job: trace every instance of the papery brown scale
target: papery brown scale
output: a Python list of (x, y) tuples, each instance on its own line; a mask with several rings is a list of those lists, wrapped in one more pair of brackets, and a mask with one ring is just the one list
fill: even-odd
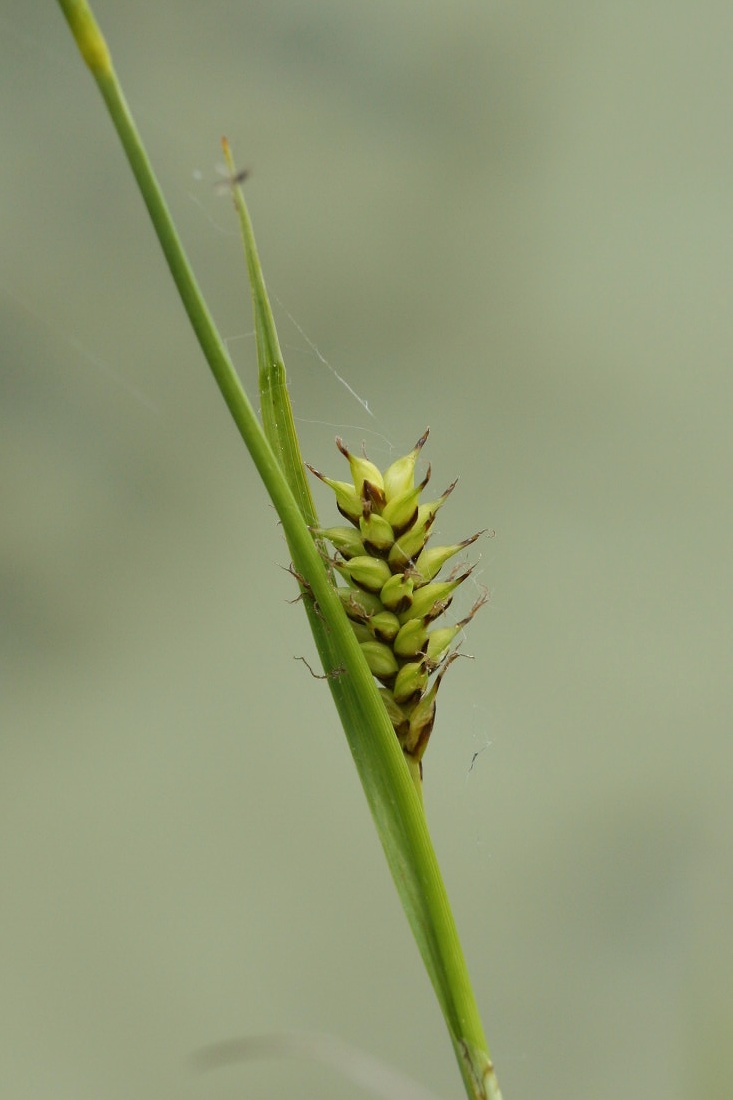
[(391, 691), (387, 688), (381, 687), (379, 691), (386, 708), (389, 716), (398, 738), (408, 734), (410, 726), (409, 718), (404, 711), (395, 700)]
[(360, 495), (364, 506), (369, 505), (374, 510), (380, 514), (385, 505), (386, 501), (385, 495), (383, 489), (377, 484), (368, 480), (364, 480), (361, 486)]

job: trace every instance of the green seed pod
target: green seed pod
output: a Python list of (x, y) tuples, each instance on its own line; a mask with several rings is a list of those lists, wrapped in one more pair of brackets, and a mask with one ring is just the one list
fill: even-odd
[(472, 619), (476, 613), (487, 601), (488, 595), (484, 591), (466, 616), (454, 626), (434, 629), (428, 633), (427, 642), (427, 651), (428, 664), (435, 668), (441, 663), (445, 656), (449, 647), (460, 632)]
[(362, 497), (364, 482), (368, 482), (382, 493), (384, 492), (384, 481), (381, 473), (375, 465), (364, 457), (361, 458), (352, 454), (338, 436), (336, 442), (338, 448), (347, 459), (349, 463), (352, 475), (354, 488), (357, 494)]
[(421, 618), (410, 618), (400, 629), (394, 640), (393, 648), (397, 657), (401, 659), (414, 658), (424, 653), (429, 636), (428, 629)]
[(427, 547), (422, 550), (415, 564), (415, 570), (419, 577), (418, 585), (421, 585), (431, 580), (437, 575), (444, 564), (453, 556), (457, 554), (477, 540), (482, 531), (475, 535), (452, 546), (434, 547)]
[(344, 563), (334, 562), (335, 567), (350, 579), (353, 583), (362, 587), (369, 592), (378, 593), (391, 575), (390, 567), (384, 560), (366, 555), (358, 555)]
[(389, 522), (384, 518), (375, 512), (365, 512), (360, 519), (359, 524), (361, 535), (367, 551), (381, 556), (387, 554), (394, 542), (394, 532)]
[(455, 480), (438, 500), (419, 506), (416, 518), (411, 527), (395, 542), (388, 559), (393, 569), (403, 568), (415, 560), (423, 549), (438, 510), (446, 501), (457, 483)]
[(462, 628), (462, 624), (449, 627), (437, 628), (429, 632), (427, 636), (427, 642), (426, 653), (429, 664), (433, 667), (437, 667), (446, 654), (449, 647)]
[(370, 670), (378, 679), (388, 684), (393, 680), (398, 671), (398, 665), (395, 657), (390, 647), (385, 644), (373, 640), (361, 643), (360, 648), (366, 659)]
[(399, 536), (407, 531), (414, 524), (418, 514), (418, 500), (424, 484), (386, 502), (382, 515), (392, 525), (395, 535)]
[(439, 616), (446, 609), (450, 602), (449, 598), (452, 592), (470, 575), (471, 568), (453, 579), (441, 582), (432, 582), (415, 591), (411, 608), (399, 616), (403, 624), (410, 618), (422, 618), (427, 621), (431, 621)]
[(401, 705), (408, 704), (418, 699), (426, 688), (428, 681), (429, 673), (423, 661), (407, 663), (400, 668), (396, 676), (392, 690), (396, 702)]
[(397, 614), (407, 611), (412, 603), (414, 583), (412, 576), (405, 573), (396, 573), (389, 578), (380, 591), (380, 599), (385, 607)]
[(364, 555), (366, 551), (364, 544), (359, 534), (352, 526), (339, 526), (325, 529), (315, 528), (311, 529), (314, 536), (327, 539), (340, 554), (347, 560), (357, 555)]
[(388, 560), (394, 570), (403, 570), (414, 562), (427, 541), (429, 530), (434, 518), (429, 516), (425, 506), (421, 504), (418, 508), (416, 519), (408, 530), (404, 532), (394, 545), (389, 553)]
[(337, 593), (343, 604), (347, 615), (352, 621), (365, 623), (374, 615), (381, 613), (384, 609), (380, 599), (375, 595), (355, 587), (337, 587)]
[(401, 628), (398, 617), (391, 611), (384, 610), (369, 617), (367, 624), (368, 628), (377, 640), (388, 644), (393, 642)]
[(428, 428), (409, 454), (396, 460), (385, 472), (383, 481), (386, 498), (389, 501), (410, 491), (413, 487), (414, 470), (417, 458), (428, 437), (429, 429)]
[(337, 507), (343, 516), (357, 525), (362, 512), (363, 506), (360, 496), (351, 484), (345, 482), (336, 481), (325, 476), (313, 467), (308, 465), (310, 471), (333, 490), (336, 496)]
[(373, 640), (374, 636), (372, 632), (364, 622), (357, 622), (352, 620), (350, 624), (356, 638), (359, 643), (370, 642)]
[(410, 725), (408, 733), (402, 737), (401, 742), (404, 751), (409, 755), (420, 761), (425, 751), (435, 720), (436, 696), (443, 678), (449, 666), (458, 655), (453, 653), (444, 663), (440, 672), (428, 690), (421, 697), (410, 713)]

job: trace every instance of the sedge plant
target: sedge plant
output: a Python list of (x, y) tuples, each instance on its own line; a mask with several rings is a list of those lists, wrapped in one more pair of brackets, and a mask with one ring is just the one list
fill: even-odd
[(469, 1100), (502, 1100), (452, 913), (428, 829), (421, 796), (422, 760), (435, 717), (435, 696), (452, 657), (450, 645), (484, 600), (480, 599), (463, 622), (446, 628), (433, 625), (449, 605), (454, 589), (469, 575), (466, 568), (440, 580), (441, 567), (479, 536), (443, 548), (427, 542), (435, 516), (454, 486), (432, 501), (420, 502), (430, 474), (415, 485), (415, 464), (428, 435), (425, 431), (411, 451), (384, 471), (337, 442), (350, 467), (351, 480), (341, 481), (313, 471), (332, 488), (345, 525), (321, 525), (314, 506), (289, 404), (284, 364), (248, 212), (228, 142), (223, 143), (234, 201), (240, 220), (253, 302), (259, 374), (260, 423), (237, 375), (195, 279), (113, 67), (110, 51), (89, 4), (81, 0), (59, 0), (60, 7), (105, 103), (136, 180), (181, 300), (212, 374), (280, 518), (323, 669), (335, 703), (395, 885), (440, 1005)]

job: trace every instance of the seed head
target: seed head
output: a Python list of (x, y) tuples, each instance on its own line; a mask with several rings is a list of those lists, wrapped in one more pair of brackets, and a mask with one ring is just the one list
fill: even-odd
[(309, 467), (315, 475), (334, 490), (338, 509), (352, 526), (313, 529), (314, 537), (328, 540), (338, 554), (332, 565), (345, 581), (337, 591), (371, 672), (380, 683), (380, 694), (404, 753), (420, 763), (435, 721), (435, 700), (445, 672), (457, 654), (449, 649), (487, 597), (480, 596), (467, 616), (455, 625), (436, 627), (431, 626), (450, 606), (455, 590), (471, 573), (473, 566), (457, 567), (442, 581), (438, 575), (445, 564), (476, 541), (480, 533), (453, 545), (426, 547), (437, 512), (455, 489), (455, 481), (434, 501), (422, 504), (419, 499), (430, 478), (430, 467), (421, 482), (415, 486), (415, 465), (429, 434), (427, 429), (409, 453), (393, 462), (383, 474), (366, 456), (356, 456), (337, 438), (337, 446), (349, 463), (352, 482), (336, 481)]

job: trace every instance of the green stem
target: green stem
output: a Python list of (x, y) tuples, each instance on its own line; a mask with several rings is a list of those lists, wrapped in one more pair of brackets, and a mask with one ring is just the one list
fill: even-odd
[(232, 195), (239, 218), (252, 294), (259, 373), (259, 388), (262, 419), (265, 433), (295, 496), (300, 503), (303, 517), (309, 526), (315, 526), (319, 520), (306, 477), (287, 389), (286, 371), (248, 210), (240, 187), (236, 185), (237, 173), (228, 140), (223, 137), (222, 148), (232, 181)]
[(386, 712), (309, 529), (316, 517), (303, 471), (287, 395), (284, 366), (247, 214), (245, 240), (254, 301), (266, 436), (243, 389), (199, 289), (117, 79), (105, 41), (88, 4), (77, 0), (58, 0), (81, 52), (95, 79), (129, 161), (186, 312), (216, 382), (281, 519), (296, 570), (303, 576), (312, 599), (308, 618), (392, 874), (445, 1018), (468, 1095), (473, 1100), (501, 1100), (458, 936), (420, 802)]

